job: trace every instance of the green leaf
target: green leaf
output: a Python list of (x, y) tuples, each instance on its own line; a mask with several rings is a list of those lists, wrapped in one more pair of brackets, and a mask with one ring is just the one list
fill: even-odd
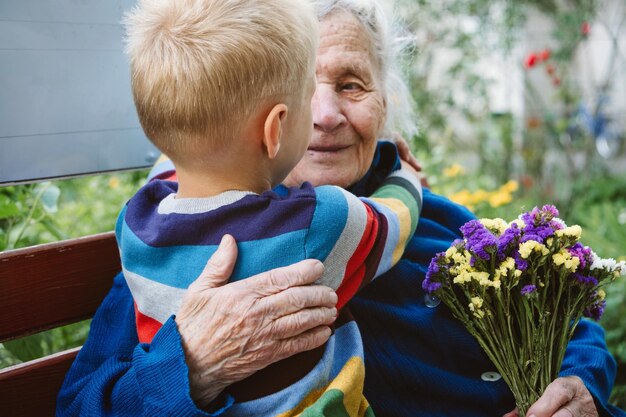
[(40, 200), (42, 204), (43, 209), (48, 213), (56, 213), (58, 210), (58, 202), (60, 195), (60, 189), (56, 186), (48, 182), (40, 184), (40, 187), (45, 187), (44, 191), (42, 192)]
[(19, 216), (20, 212), (19, 208), (17, 206), (13, 200), (8, 196), (0, 193), (0, 219)]
[(45, 354), (43, 346), (43, 342), (44, 336), (41, 334), (35, 334), (24, 338), (3, 342), (5, 348), (14, 356), (23, 362), (24, 362), (41, 357)]

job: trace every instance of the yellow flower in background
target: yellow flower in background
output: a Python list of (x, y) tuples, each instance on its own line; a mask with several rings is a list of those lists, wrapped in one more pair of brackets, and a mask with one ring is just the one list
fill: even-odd
[(449, 196), (450, 200), (458, 204), (466, 207), (471, 210), (474, 208), (473, 200), (473, 195), (467, 190), (462, 190)]
[(490, 206), (496, 208), (502, 206), (511, 202), (512, 201), (512, 197), (511, 193), (504, 191), (506, 192), (497, 191), (490, 195), (489, 200), (489, 202)]
[(518, 190), (519, 186), (518, 182), (514, 180), (509, 180), (508, 182), (503, 185), (500, 189), (501, 190), (506, 191), (510, 193), (512, 193)]
[(442, 173), (444, 177), (452, 178), (462, 174), (466, 172), (465, 171), (464, 168), (460, 165), (458, 164), (454, 164), (444, 169)]
[(452, 201), (465, 206), (471, 210), (473, 210), (475, 206), (482, 203), (486, 203), (495, 208), (511, 203), (513, 201), (513, 197), (512, 193), (518, 189), (518, 182), (511, 180), (506, 183), (494, 191), (488, 191), (483, 189), (479, 189), (473, 192), (466, 189), (460, 191), (449, 196)]
[(109, 188), (114, 189), (118, 188), (120, 185), (120, 181), (118, 177), (114, 176), (109, 179), (108, 184)]

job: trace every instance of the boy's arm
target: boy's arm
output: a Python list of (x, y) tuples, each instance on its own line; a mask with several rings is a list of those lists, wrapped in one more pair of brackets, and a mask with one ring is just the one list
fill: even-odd
[(189, 393), (188, 370), (176, 323), (171, 319), (166, 322), (152, 344), (138, 344), (136, 333), (132, 298), (121, 273), (115, 279), (113, 287), (98, 310), (92, 322), (88, 340), (80, 351), (65, 379), (57, 401), (56, 416), (150, 415), (162, 415), (175, 408), (181, 416), (204, 416), (211, 415), (197, 408)]
[(319, 259), (324, 262), (326, 269), (320, 283), (336, 289), (339, 299), (337, 307), (340, 308), (363, 286), (390, 269), (398, 262), (415, 232), (421, 208), (421, 186), (416, 176), (405, 168), (390, 174), (369, 198), (358, 198), (341, 188), (332, 186), (316, 187), (316, 208), (306, 242), (306, 257)]

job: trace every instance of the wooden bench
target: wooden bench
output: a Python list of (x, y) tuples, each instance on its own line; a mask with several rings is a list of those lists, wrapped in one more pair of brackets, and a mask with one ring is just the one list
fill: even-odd
[[(3, 252), (0, 253), (0, 341), (5, 341), (90, 318), (94, 313), (111, 286), (114, 276), (121, 270), (118, 250), (113, 232), (108, 232), (91, 236)], [(57, 395), (67, 371), (80, 348), (76, 348), (0, 370), (0, 416), (54, 416)]]

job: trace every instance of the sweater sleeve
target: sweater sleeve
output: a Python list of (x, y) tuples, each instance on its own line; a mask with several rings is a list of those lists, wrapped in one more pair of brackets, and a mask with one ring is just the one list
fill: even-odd
[(306, 257), (320, 259), (325, 263), (325, 272), (319, 282), (335, 289), (338, 295), (338, 308), (342, 307), (357, 291), (372, 280), (386, 272), (398, 262), (416, 229), (421, 207), (421, 186), (414, 176), (403, 170), (398, 170), (389, 175), (369, 198), (358, 198), (341, 188), (332, 186), (316, 187), (316, 207), (305, 243)]
[(587, 319), (583, 319), (579, 323), (571, 340), (568, 344), (559, 376), (579, 376), (594, 398), (600, 417), (611, 416), (626, 416), (626, 414), (608, 403), (616, 374), (616, 362), (608, 350), (605, 341), (603, 328), (598, 324)]
[(133, 299), (121, 273), (115, 279), (113, 287), (97, 311), (92, 321), (88, 339), (67, 374), (57, 400), (56, 416), (82, 416), (127, 415), (138, 416), (161, 415), (198, 416), (219, 416), (230, 404), (231, 400), (227, 399), (223, 408), (211, 413), (207, 413), (197, 408), (189, 394), (188, 369), (186, 365), (180, 336), (172, 316), (156, 335), (151, 344), (138, 344), (134, 321)]

